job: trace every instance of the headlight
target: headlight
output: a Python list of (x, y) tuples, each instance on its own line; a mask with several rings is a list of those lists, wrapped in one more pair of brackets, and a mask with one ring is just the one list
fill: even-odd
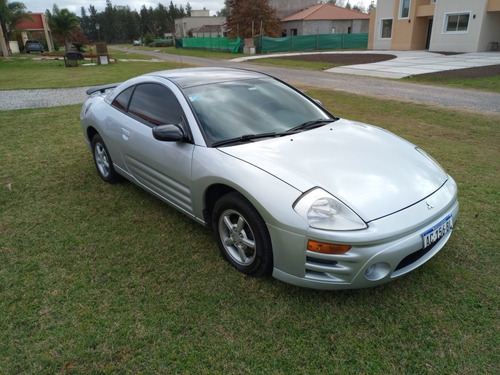
[(301, 196), (294, 205), (294, 210), (313, 228), (327, 230), (358, 230), (367, 228), (366, 224), (358, 215), (342, 202), (324, 190), (319, 188), (315, 188)]

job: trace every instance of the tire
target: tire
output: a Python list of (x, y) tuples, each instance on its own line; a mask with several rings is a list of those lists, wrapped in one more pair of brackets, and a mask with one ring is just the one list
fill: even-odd
[(98, 173), (102, 180), (109, 183), (114, 183), (118, 182), (122, 180), (121, 176), (115, 171), (109, 152), (104, 142), (99, 134), (96, 134), (92, 139), (92, 152), (95, 165)]
[(212, 214), (212, 225), (215, 238), (224, 259), (239, 271), (249, 276), (258, 277), (267, 275), (271, 273), (273, 266), (273, 260), (272, 245), (268, 231), (265, 222), (252, 204), (237, 192), (232, 192), (223, 196), (216, 202)]

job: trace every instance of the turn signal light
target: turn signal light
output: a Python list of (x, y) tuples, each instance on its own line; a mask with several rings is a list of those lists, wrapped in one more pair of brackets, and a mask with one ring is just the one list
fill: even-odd
[(329, 254), (343, 254), (351, 249), (351, 245), (345, 245), (326, 243), (312, 240), (308, 240), (307, 249), (311, 251), (320, 253)]

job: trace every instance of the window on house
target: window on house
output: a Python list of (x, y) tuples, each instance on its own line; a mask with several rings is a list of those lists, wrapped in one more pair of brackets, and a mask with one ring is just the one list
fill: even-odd
[(384, 39), (390, 39), (392, 36), (392, 28), (393, 20), (391, 19), (384, 19), (382, 20), (381, 21), (381, 38)]
[(400, 5), (399, 18), (409, 18), (411, 0), (400, 0)]
[(462, 13), (460, 14), (447, 14), (445, 24), (445, 32), (467, 32), (469, 23), (470, 13)]

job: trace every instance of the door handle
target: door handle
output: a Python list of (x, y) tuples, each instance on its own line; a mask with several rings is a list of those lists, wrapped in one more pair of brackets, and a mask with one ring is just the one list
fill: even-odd
[(129, 139), (130, 135), (130, 131), (124, 128), (121, 128), (122, 138), (127, 141)]

